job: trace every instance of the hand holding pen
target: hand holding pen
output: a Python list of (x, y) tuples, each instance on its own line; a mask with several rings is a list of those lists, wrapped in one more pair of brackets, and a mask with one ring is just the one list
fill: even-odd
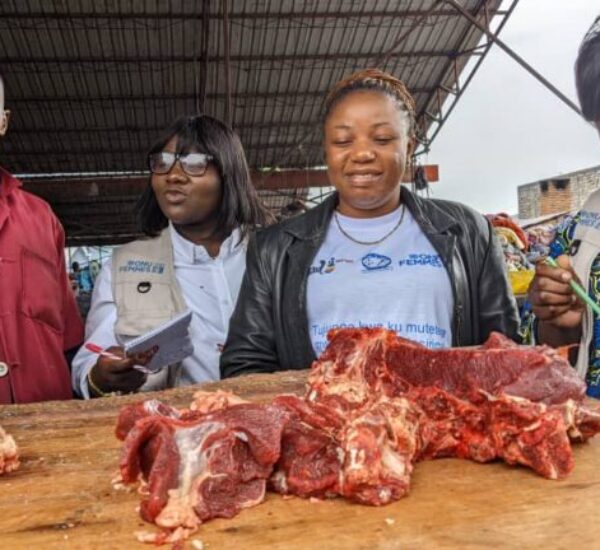
[(106, 349), (91, 343), (86, 343), (85, 348), (99, 355), (96, 363), (88, 374), (88, 385), (95, 394), (102, 395), (113, 392), (131, 393), (137, 390), (143, 385), (147, 378), (147, 371), (143, 365), (147, 364), (156, 350), (152, 350), (130, 357), (125, 355), (123, 348), (118, 346), (112, 346)]
[[(568, 281), (569, 286), (578, 297), (587, 305), (588, 305), (597, 316), (600, 316), (600, 307), (598, 304), (576, 280), (572, 276)], [(551, 257), (546, 257), (546, 263), (551, 266), (555, 268), (560, 268), (557, 262)]]
[(528, 296), (534, 313), (538, 319), (560, 329), (574, 329), (581, 326), (583, 315), (586, 305), (592, 307), (594, 311), (600, 311), (597, 304), (590, 298), (577, 280), (568, 256), (562, 255), (555, 259), (548, 258), (536, 264), (536, 274), (528, 292)]

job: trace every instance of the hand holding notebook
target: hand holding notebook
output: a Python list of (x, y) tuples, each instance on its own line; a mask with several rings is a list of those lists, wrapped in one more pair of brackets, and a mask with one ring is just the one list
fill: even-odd
[(157, 372), (169, 365), (179, 362), (192, 354), (194, 349), (188, 331), (192, 316), (192, 312), (187, 310), (167, 322), (140, 336), (128, 342), (124, 346), (125, 354), (130, 356), (157, 348), (149, 362), (143, 368), (152, 373)]

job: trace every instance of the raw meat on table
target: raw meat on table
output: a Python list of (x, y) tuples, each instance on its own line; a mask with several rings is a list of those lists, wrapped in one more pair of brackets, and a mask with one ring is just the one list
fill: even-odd
[(493, 333), (485, 344), (479, 347), (467, 348), (430, 349), (409, 340), (399, 337), (393, 332), (383, 329), (335, 329), (328, 334), (329, 345), (313, 366), (309, 378), (309, 386), (313, 394), (312, 400), (321, 400), (325, 396), (340, 396), (350, 403), (362, 403), (375, 392), (391, 396), (400, 394), (411, 387), (434, 386), (462, 398), (476, 399), (482, 391), (494, 395), (505, 394), (548, 403), (561, 403), (569, 399), (582, 400), (585, 394), (585, 385), (568, 363), (557, 351), (547, 346), (519, 346), (500, 334)]
[(305, 396), (279, 395), (268, 405), (251, 404), (228, 392), (197, 392), (189, 409), (179, 410), (154, 400), (123, 408), (118, 422), (116, 435), (125, 440), (120, 466), (123, 482), (134, 483), (140, 478), (145, 495), (141, 507), (141, 516), (163, 528), (163, 533), (139, 535), (140, 540), (159, 542), (182, 540), (201, 523), (215, 517), (229, 517), (263, 500), (266, 486), (277, 493), (308, 498), (329, 498), (340, 496), (362, 504), (383, 505), (405, 496), (410, 490), (411, 473), (418, 461), (452, 456), (482, 462), (498, 459), (528, 467), (552, 480), (566, 476), (573, 467), (571, 441), (584, 441), (600, 431), (600, 412), (583, 405), (585, 386), (567, 362), (546, 346), (522, 347), (495, 333), (480, 347), (431, 350), (382, 329), (346, 329), (329, 331), (329, 346), (312, 366)]
[(423, 450), (415, 455), (415, 460), (444, 457), (468, 458), (482, 463), (499, 458), (510, 464), (522, 464), (549, 478), (563, 478), (573, 467), (570, 439), (582, 441), (600, 431), (600, 413), (581, 404), (585, 391), (585, 386), (568, 362), (548, 346), (521, 347), (499, 333), (495, 333), (480, 347), (431, 350), (384, 329), (342, 329), (329, 331), (329, 346), (312, 366), (306, 397), (310, 402), (329, 405), (350, 414), (356, 414), (385, 398), (405, 398), (421, 411), (416, 445)]
[(11, 472), (18, 468), (19, 464), (19, 454), (17, 446), (12, 436), (8, 435), (0, 426), (0, 474)]
[[(140, 513), (145, 520), (155, 523), (166, 531), (158, 534), (141, 533), (139, 538), (144, 541), (167, 542), (180, 540), (196, 529), (199, 524), (214, 517), (232, 517), (243, 508), (258, 504), (263, 500), (267, 481), (280, 454), (281, 431), (289, 416), (284, 410), (268, 405), (240, 404), (205, 414), (192, 411), (177, 412), (166, 405), (143, 405), (124, 407), (118, 422), (119, 427), (129, 426), (131, 416), (137, 419), (126, 435), (120, 462), (121, 477), (124, 483), (133, 483), (141, 479), (144, 497), (141, 504)], [(139, 409), (146, 411), (145, 417)]]

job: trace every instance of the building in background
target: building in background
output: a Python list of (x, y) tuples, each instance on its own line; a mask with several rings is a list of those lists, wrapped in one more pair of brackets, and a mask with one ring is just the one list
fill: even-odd
[(600, 188), (600, 165), (574, 172), (518, 186), (518, 220), (529, 220), (549, 217), (579, 210), (590, 193)]

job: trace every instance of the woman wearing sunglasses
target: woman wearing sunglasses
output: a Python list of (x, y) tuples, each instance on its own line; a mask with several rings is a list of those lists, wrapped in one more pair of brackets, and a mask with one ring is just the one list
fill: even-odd
[[(149, 152), (148, 163), (151, 174), (149, 184), (140, 199), (137, 208), (141, 229), (150, 239), (135, 241), (115, 250), (111, 261), (106, 263), (96, 282), (86, 326), (86, 343), (102, 347), (114, 357), (98, 355), (82, 347), (73, 361), (73, 382), (75, 391), (85, 398), (101, 396), (112, 393), (153, 390), (219, 379), (219, 356), (227, 335), (228, 323), (236, 301), (245, 268), (247, 236), (250, 231), (265, 222), (267, 216), (252, 185), (242, 146), (236, 134), (220, 121), (208, 116), (179, 117)], [(124, 356), (122, 345), (128, 340), (164, 323), (186, 309), (193, 311), (190, 333), (195, 352), (180, 363), (154, 374), (147, 374), (135, 367), (145, 359)]]

